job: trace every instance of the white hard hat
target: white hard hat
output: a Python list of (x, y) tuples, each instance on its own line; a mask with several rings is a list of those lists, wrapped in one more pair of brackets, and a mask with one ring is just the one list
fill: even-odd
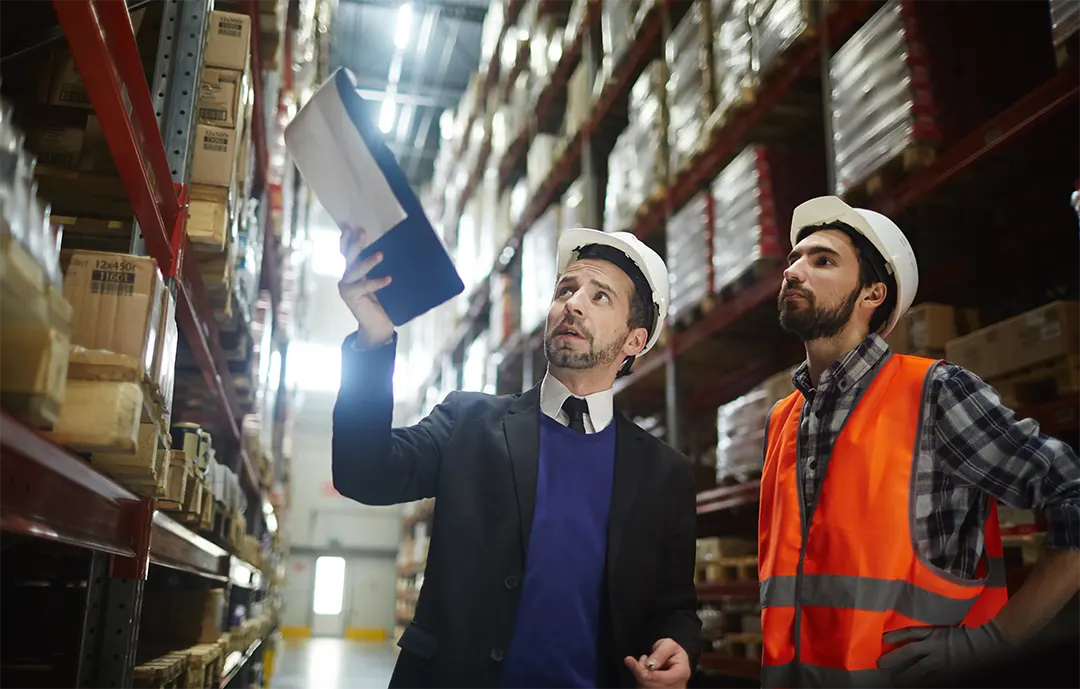
[(594, 245), (608, 246), (618, 250), (627, 256), (640, 270), (651, 288), (655, 320), (651, 329), (649, 340), (639, 355), (643, 355), (651, 349), (658, 340), (667, 316), (670, 289), (668, 272), (665, 263), (658, 254), (629, 232), (617, 232), (609, 233), (593, 229), (577, 228), (565, 231), (560, 237), (558, 247), (558, 274), (561, 276), (568, 266), (577, 260), (579, 251), (584, 247)]
[(887, 336), (912, 303), (918, 288), (919, 276), (915, 255), (905, 235), (891, 219), (875, 211), (851, 207), (836, 196), (823, 196), (806, 201), (796, 207), (793, 213), (791, 229), (791, 242), (793, 247), (797, 242), (800, 233), (804, 228), (836, 222), (843, 222), (865, 237), (874, 246), (885, 262), (886, 269), (896, 282), (896, 302), (892, 312), (880, 332), (881, 337)]

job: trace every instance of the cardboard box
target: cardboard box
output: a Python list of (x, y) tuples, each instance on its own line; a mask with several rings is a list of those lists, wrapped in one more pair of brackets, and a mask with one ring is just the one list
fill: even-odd
[(236, 128), (232, 129), (199, 124), (196, 130), (196, 137), (190, 183), (222, 187), (230, 187), (235, 178), (235, 165), (239, 143)]
[(241, 71), (247, 68), (251, 43), (251, 21), (248, 15), (216, 11), (211, 14), (209, 34), (204, 51), (204, 66)]
[(1057, 301), (987, 327), (949, 342), (946, 347), (946, 357), (950, 362), (967, 368), (988, 381), (1033, 366), (1080, 353), (1080, 301)]
[(80, 158), (84, 144), (84, 126), (55, 124), (51, 125), (36, 126), (27, 132), (27, 148), (36, 155), (39, 164), (68, 168), (78, 168), (80, 164)]
[[(48, 102), (53, 105), (92, 109), (93, 107), (79, 71), (65, 43), (57, 48), (52, 57), (52, 71), (50, 82)], [(140, 29), (147, 10), (144, 8), (131, 12), (130, 16), (133, 32), (138, 39)]]
[(69, 346), (68, 332), (40, 324), (5, 323), (0, 330), (0, 398), (8, 412), (16, 412), (20, 417), (41, 428), (51, 428), (58, 420), (66, 389)]
[(48, 102), (52, 105), (92, 109), (91, 101), (77, 67), (66, 46), (58, 49), (54, 56), (51, 76)]
[(979, 328), (978, 310), (969, 308), (959, 308), (945, 304), (927, 302), (911, 308), (900, 320), (886, 339), (892, 352), (900, 354), (910, 354), (937, 358), (942, 356), (949, 341), (968, 334)]
[(795, 388), (792, 379), (794, 373), (798, 366), (777, 373), (765, 380), (762, 384), (765, 394), (765, 401), (767, 408), (771, 411), (772, 407), (778, 402), (795, 392)]
[(203, 590), (157, 590), (144, 592), (143, 611), (140, 635), (149, 641), (166, 642), (178, 648), (215, 642), (221, 637), (227, 602), (224, 589)]
[(197, 109), (198, 121), (202, 123), (227, 128), (235, 128), (241, 111), (245, 81), (243, 72), (239, 71), (206, 67), (202, 71)]
[(140, 385), (128, 382), (108, 382), (68, 380), (59, 418), (50, 435), (54, 441), (78, 452), (101, 452), (135, 454), (138, 450), (139, 435), (144, 397)]
[(229, 189), (225, 187), (211, 187), (200, 185), (190, 185), (189, 218), (187, 224), (187, 233), (190, 240), (200, 248), (224, 252), (230, 232), (230, 220)]
[(101, 127), (100, 121), (96, 115), (90, 115), (87, 120), (83, 138), (83, 143), (79, 165), (80, 170), (112, 175), (117, 172), (112, 153)]
[(71, 343), (92, 350), (105, 350), (133, 357), (140, 361), (147, 377), (151, 376), (161, 318), (162, 291), (166, 288), (154, 258), (102, 252), (78, 251), (73, 254), (64, 278), (64, 295), (74, 309)]

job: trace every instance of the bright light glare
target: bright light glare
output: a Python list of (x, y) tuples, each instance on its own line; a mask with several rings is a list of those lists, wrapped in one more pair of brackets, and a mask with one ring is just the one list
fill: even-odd
[(379, 118), (379, 129), (385, 134), (389, 133), (393, 127), (396, 113), (394, 101), (386, 97), (382, 102)]
[(339, 346), (319, 344), (301, 341), (294, 341), (289, 344), (287, 373), (290, 385), (307, 392), (335, 392), (339, 389), (341, 381), (341, 354)]
[(314, 274), (342, 278), (346, 265), (345, 259), (340, 249), (340, 232), (332, 230), (312, 229), (310, 233), (311, 247), (311, 261), (310, 266)]
[(313, 610), (316, 615), (338, 615), (342, 612), (345, 577), (345, 559), (341, 557), (323, 556), (316, 560)]
[(407, 3), (401, 5), (398, 10), (394, 37), (395, 47), (400, 50), (404, 50), (408, 45), (410, 37), (412, 21), (413, 17), (411, 5)]

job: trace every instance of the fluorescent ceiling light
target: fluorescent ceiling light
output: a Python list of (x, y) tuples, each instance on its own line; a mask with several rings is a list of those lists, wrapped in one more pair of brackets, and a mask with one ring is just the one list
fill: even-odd
[(394, 123), (396, 114), (394, 101), (387, 97), (382, 102), (379, 118), (379, 128), (384, 134), (388, 134), (392, 130)]
[(398, 10), (395, 30), (394, 41), (395, 45), (398, 50), (404, 50), (408, 45), (410, 37), (412, 21), (412, 8), (410, 4), (406, 3), (401, 5)]
[(402, 106), (402, 108), (398, 123), (396, 137), (402, 140), (406, 140), (409, 132), (414, 108), (414, 106), (408, 105)]

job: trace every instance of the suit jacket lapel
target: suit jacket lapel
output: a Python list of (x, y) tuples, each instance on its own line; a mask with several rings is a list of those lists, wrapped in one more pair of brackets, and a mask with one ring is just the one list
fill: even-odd
[(609, 517), (607, 548), (607, 575), (610, 582), (616, 569), (620, 549), (627, 537), (626, 531), (629, 524), (629, 516), (636, 501), (644, 473), (646, 458), (642, 441), (643, 432), (620, 413), (616, 413), (614, 419), (616, 425), (616, 451), (611, 503)]
[(527, 552), (535, 508), (539, 459), (540, 427), (540, 384), (520, 396), (512, 405), (503, 422), (503, 428), (509, 450), (518, 506), (522, 548), (521, 558), (523, 563)]

